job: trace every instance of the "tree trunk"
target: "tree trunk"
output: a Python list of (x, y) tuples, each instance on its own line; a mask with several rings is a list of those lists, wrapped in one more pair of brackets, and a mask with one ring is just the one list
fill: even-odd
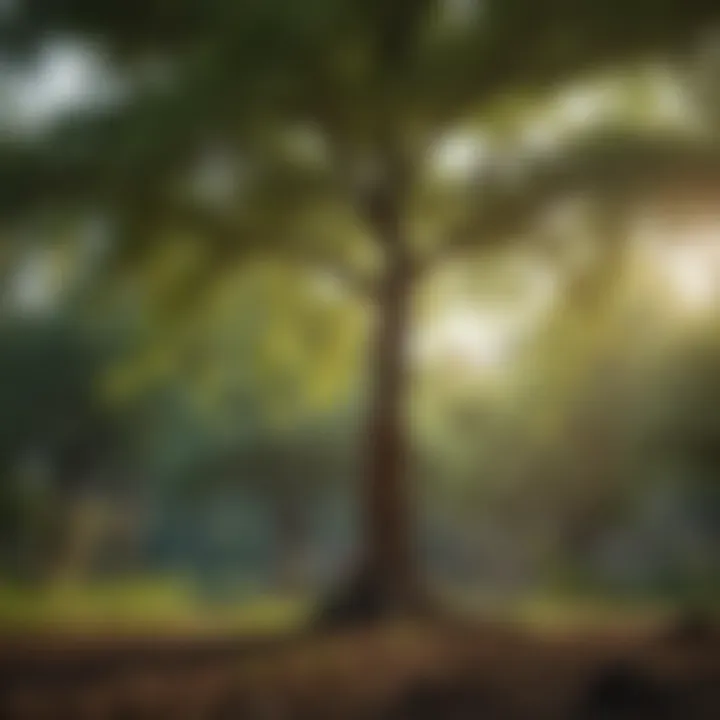
[(419, 612), (426, 607), (425, 596), (418, 576), (412, 526), (412, 500), (407, 477), (408, 445), (407, 428), (404, 410), (408, 379), (406, 346), (412, 288), (412, 279), (406, 264), (401, 259), (391, 263), (385, 275), (377, 297), (375, 336), (370, 359), (371, 388), (365, 433), (366, 443), (360, 501), (361, 505), (362, 551), (352, 579), (323, 609), (321, 624), (348, 624)]
[(405, 364), (410, 284), (401, 266), (389, 272), (379, 297), (377, 326), (371, 369), (374, 386), (371, 390), (370, 404), (366, 432), (366, 463), (362, 502), (365, 543), (364, 568), (390, 600), (402, 602), (407, 594), (414, 592), (415, 577), (410, 521), (410, 500), (407, 485), (407, 444), (405, 419), (403, 415), (407, 375)]

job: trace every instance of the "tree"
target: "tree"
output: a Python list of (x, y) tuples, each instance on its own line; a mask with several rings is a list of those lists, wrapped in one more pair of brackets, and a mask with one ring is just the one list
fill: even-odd
[[(73, 529), (68, 517), (85, 491), (108, 481), (107, 471), (120, 439), (117, 421), (97, 393), (97, 385), (106, 364), (107, 349), (75, 319), (62, 317), (28, 319), (5, 317), (0, 322), (0, 374), (3, 378), (0, 423), (0, 469), (2, 504), (9, 514), (3, 539), (14, 566), (37, 571), (44, 578), (64, 569), (72, 560)], [(32, 530), (33, 520), (24, 510), (31, 510), (30, 506), (46, 514), (51, 507), (55, 516), (42, 533)], [(36, 473), (41, 473), (47, 482), (43, 485)], [(17, 557), (25, 553), (25, 563)]]
[[(610, 66), (687, 49), (698, 29), (717, 19), (720, 12), (710, 0), (607, 2), (592, 0), (490, 0), (486, 2), (343, 0), (251, 0), (247, 2), (94, 2), (75, 0), (54, 6), (26, 0), (9, 19), (10, 46), (25, 51), (48, 29), (84, 34), (104, 42), (134, 90), (123, 105), (68, 119), (40, 142), (6, 147), (2, 206), (17, 219), (40, 204), (45, 212), (89, 204), (118, 219), (118, 247), (130, 258), (170, 231), (179, 229), (205, 241), (209, 257), (203, 276), (210, 278), (236, 258), (260, 251), (327, 268), (371, 294), (376, 314), (368, 371), (370, 375), (361, 502), (364, 512), (364, 542), (354, 577), (336, 602), (337, 615), (380, 615), (419, 608), (424, 596), (414, 557), (407, 482), (407, 445), (403, 414), (409, 378), (404, 361), (414, 283), (434, 263), (461, 249), (490, 247), (520, 234), (551, 199), (569, 194), (613, 195), (634, 204), (675, 188), (684, 176), (715, 182), (718, 164), (706, 143), (675, 137), (612, 133), (573, 141), (548, 156), (526, 158), (514, 149), (482, 172), (443, 188), (428, 170), (428, 159), (449, 132), (491, 117), (509, 102), (547, 95), (558, 83)], [(198, 192), (198, 179), (211, 167), (213, 192)]]

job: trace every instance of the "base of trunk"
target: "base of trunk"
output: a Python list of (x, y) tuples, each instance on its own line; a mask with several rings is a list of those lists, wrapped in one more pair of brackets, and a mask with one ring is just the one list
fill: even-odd
[(393, 619), (426, 617), (435, 616), (436, 605), (431, 600), (429, 595), (419, 582), (411, 581), (398, 582), (395, 578), (387, 578), (377, 573), (359, 571), (345, 584), (332, 594), (321, 605), (314, 625), (320, 630), (329, 630), (370, 624)]

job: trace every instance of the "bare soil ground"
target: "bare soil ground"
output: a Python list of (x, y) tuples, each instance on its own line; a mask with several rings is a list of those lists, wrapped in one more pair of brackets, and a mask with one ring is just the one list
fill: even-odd
[(188, 720), (415, 720), (508, 719), (623, 720), (627, 718), (720, 720), (720, 634), (706, 627), (676, 627), (673, 632), (597, 632), (535, 633), (497, 624), (459, 623), (396, 624), (328, 635), (307, 635), (282, 638), (155, 636), (129, 637), (66, 635), (5, 638), (0, 649), (0, 717), (9, 719), (122, 720), (161, 718)]

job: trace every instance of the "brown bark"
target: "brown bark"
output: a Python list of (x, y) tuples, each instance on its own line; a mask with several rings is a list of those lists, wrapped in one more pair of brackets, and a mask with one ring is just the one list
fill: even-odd
[(408, 440), (403, 410), (408, 381), (405, 354), (411, 286), (410, 278), (399, 264), (389, 269), (378, 296), (376, 327), (370, 367), (372, 383), (365, 434), (365, 465), (361, 483), (361, 554), (350, 580), (321, 610), (319, 621), (321, 627), (355, 624), (422, 612), (429, 607), (418, 576), (416, 557), (413, 546), (412, 500), (407, 477)]
[(406, 426), (403, 411), (408, 379), (405, 364), (405, 354), (410, 296), (410, 279), (401, 262), (390, 268), (379, 292), (377, 326), (371, 358), (372, 388), (366, 429), (365, 474), (361, 497), (365, 538), (363, 568), (370, 582), (376, 585), (388, 605), (403, 605), (409, 601), (417, 586), (410, 515), (410, 496), (407, 484), (407, 449)]
[(429, 606), (418, 572), (412, 523), (413, 505), (408, 476), (408, 444), (405, 401), (408, 388), (407, 347), (413, 279), (410, 266), (398, 249), (399, 241), (388, 245), (390, 250), (388, 267), (377, 294), (375, 334), (370, 357), (371, 385), (365, 437), (364, 469), (360, 494), (361, 512), (362, 552), (350, 582), (322, 609), (321, 624), (343, 624), (424, 612)]

